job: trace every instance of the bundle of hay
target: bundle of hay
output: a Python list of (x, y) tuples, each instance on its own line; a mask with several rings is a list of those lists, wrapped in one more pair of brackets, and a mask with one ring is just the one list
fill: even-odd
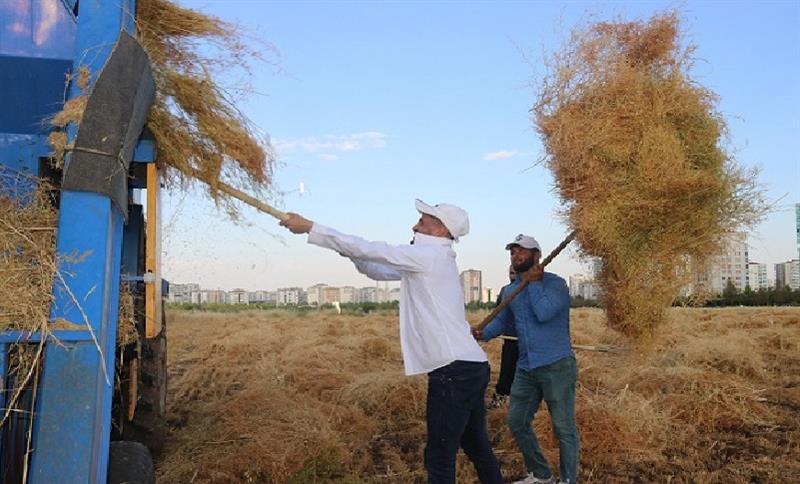
[[(55, 230), (57, 215), (52, 203), (53, 193), (47, 185), (35, 179), (0, 166), (0, 331), (12, 330), (39, 331), (46, 335), (49, 331), (49, 313), (53, 298), (51, 290), (55, 273)], [(7, 401), (0, 417), (0, 428), (20, 414), (14, 412), (30, 412), (33, 408), (27, 408), (21, 396), (38, 378), (42, 360), (43, 344), (11, 344), (8, 351), (5, 387)]]
[[(156, 86), (156, 98), (149, 115), (147, 127), (157, 142), (157, 160), (168, 186), (183, 189), (193, 180), (203, 181), (214, 201), (229, 201), (219, 189), (221, 182), (264, 196), (270, 194), (274, 157), (268, 140), (258, 135), (251, 121), (240, 112), (230, 91), (248, 91), (240, 86), (225, 86), (215, 78), (223, 74), (229, 79), (236, 72), (249, 76), (249, 59), (260, 59), (261, 55), (241, 42), (237, 28), (216, 18), (183, 8), (167, 0), (140, 0), (137, 4), (136, 25), (138, 39), (149, 58)], [(67, 81), (76, 83), (82, 94), (64, 103), (64, 108), (49, 120), (55, 131), (49, 137), (55, 166), (61, 167), (71, 147), (68, 143), (66, 129), (70, 125), (79, 125), (90, 93), (89, 80), (91, 74), (86, 67), (80, 67), (75, 75), (69, 75)], [(228, 204), (232, 217), (237, 212)]]
[(39, 329), (48, 321), (50, 308), (53, 298), (51, 290), (56, 267), (55, 254), (55, 231), (57, 215), (51, 199), (52, 193), (44, 183), (0, 166), (0, 248), (0, 330), (17, 329), (34, 330)]
[(167, 172), (168, 179), (181, 181), (197, 179), (208, 185), (212, 197), (216, 200), (220, 195), (216, 188), (221, 181), (244, 187), (251, 191), (263, 192), (269, 188), (274, 158), (268, 142), (257, 135), (252, 124), (237, 108), (232, 97), (214, 77), (215, 73), (238, 71), (248, 74), (248, 59), (259, 59), (260, 55), (241, 42), (237, 28), (216, 18), (183, 8), (167, 0), (139, 0), (137, 8), (136, 22), (138, 39), (149, 58), (156, 85), (157, 96), (148, 120), (148, 127), (157, 141), (159, 165), (173, 169)]
[(633, 337), (648, 333), (664, 319), (664, 311), (694, 271), (701, 270), (711, 256), (720, 253), (729, 235), (760, 220), (765, 208), (756, 180), (756, 173), (741, 169), (723, 145), (727, 126), (717, 108), (717, 95), (690, 79), (692, 47), (681, 47), (678, 14), (671, 12), (654, 16), (649, 21), (598, 23), (574, 31), (564, 50), (552, 58), (538, 101), (533, 107), (534, 121), (543, 138), (547, 164), (554, 174), (557, 191), (564, 205), (563, 216), (576, 233), (582, 255), (602, 260), (599, 282), (609, 325)]

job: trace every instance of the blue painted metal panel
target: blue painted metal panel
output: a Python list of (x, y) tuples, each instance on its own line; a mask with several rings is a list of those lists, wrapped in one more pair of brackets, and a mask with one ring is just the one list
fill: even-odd
[(39, 166), (38, 162), (39, 158), (47, 156), (51, 151), (46, 139), (46, 135), (31, 135), (9, 134), (0, 133), (0, 165), (13, 170), (23, 173), (39, 176)]
[(2, 0), (0, 4), (0, 54), (30, 57), (44, 57), (49, 58), (72, 59), (76, 27), (75, 18), (69, 10), (61, 5), (54, 5), (54, 1), (32, 0)]
[(68, 60), (6, 56), (0, 55), (0, 104), (0, 133), (35, 134), (49, 131), (44, 119), (60, 111), (63, 105), (66, 83), (66, 74), (72, 70), (72, 62)]
[(123, 223), (122, 215), (108, 197), (88, 192), (62, 192), (57, 248), (58, 254), (83, 256), (78, 260), (68, 258), (62, 262), (61, 273), (65, 275), (66, 286), (55, 284), (53, 317), (79, 323), (89, 322), (100, 347), (91, 342), (47, 346), (39, 393), (38, 417), (34, 424), (35, 451), (32, 457), (30, 484), (57, 482), (67, 475), (74, 482), (106, 483), (113, 388), (114, 358), (119, 289)]
[(139, 256), (141, 252), (143, 239), (142, 235), (144, 228), (144, 219), (141, 205), (131, 205), (129, 210), (128, 223), (125, 225), (123, 239), (122, 266), (122, 277), (133, 276), (140, 274)]
[[(89, 331), (76, 331), (54, 330), (47, 337), (48, 342), (58, 343), (77, 342), (94, 341), (94, 339)], [(0, 334), (0, 345), (4, 344), (21, 343), (37, 343), (41, 341), (42, 337), (41, 332), (7, 331)]]
[[(6, 389), (7, 378), (6, 371), (7, 373), (8, 348), (7, 344), (0, 343), (0, 410), (4, 415), (6, 407), (6, 401), (7, 387)], [(0, 470), (4, 469), (4, 463), (2, 459), (3, 454), (2, 449), (2, 439), (0, 439)]]
[[(40, 385), (39, 403), (34, 427), (35, 451), (32, 457), (29, 484), (47, 484), (68, 478), (72, 482), (106, 484), (112, 404), (116, 327), (118, 307), (123, 225), (123, 215), (108, 197), (94, 193), (62, 191), (60, 208), (57, 253), (61, 256), (86, 254), (85, 259), (77, 263), (64, 259), (62, 274), (75, 274), (67, 282), (71, 294), (63, 288), (54, 288), (55, 302), (51, 316), (82, 323), (85, 317), (98, 339), (99, 348), (91, 343), (75, 343), (62, 346), (48, 344)], [(80, 2), (73, 69), (87, 64), (93, 82), (101, 71), (122, 30), (134, 33), (135, 0)], [(68, 130), (69, 139), (74, 140), (75, 127)], [(70, 96), (78, 95), (78, 88), (73, 85)]]
[(150, 139), (140, 139), (137, 144), (131, 161), (135, 162), (146, 163), (156, 162), (156, 145), (154, 140)]

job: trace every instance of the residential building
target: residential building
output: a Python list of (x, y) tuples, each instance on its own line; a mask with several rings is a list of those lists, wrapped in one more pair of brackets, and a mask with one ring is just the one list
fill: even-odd
[(794, 290), (800, 289), (800, 260), (796, 259), (782, 263), (775, 264), (775, 289), (781, 289), (786, 286), (787, 286)]
[(277, 291), (277, 300), (276, 302), (278, 306), (287, 305), (291, 305), (306, 304), (307, 302), (306, 292), (301, 287), (290, 287), (286, 288), (279, 288)]
[(188, 303), (192, 302), (192, 293), (200, 293), (200, 286), (196, 283), (188, 283), (184, 284), (169, 284), (169, 292), (167, 298), (168, 302), (173, 303)]
[(325, 287), (322, 291), (322, 298), (320, 302), (322, 304), (330, 304), (336, 302), (340, 302), (340, 288), (336, 287)]
[(587, 300), (592, 300), (597, 298), (600, 293), (593, 277), (582, 274), (577, 274), (569, 277), (569, 288), (570, 296), (574, 298), (576, 297), (580, 297)]
[(340, 288), (340, 303), (351, 303), (356, 302), (357, 296), (357, 289), (352, 286), (345, 286)]
[(262, 304), (272, 302), (274, 302), (274, 296), (270, 302), (270, 291), (259, 290), (257, 291), (253, 291), (248, 293), (248, 297), (249, 303), (254, 304)]
[(380, 302), (379, 292), (377, 287), (371, 286), (373, 287), (364, 287), (358, 290), (359, 296), (357, 302), (363, 303), (364, 302), (371, 302), (375, 303)]
[(796, 214), (796, 239), (798, 255), (798, 259), (800, 259), (800, 203), (795, 204)]
[(695, 284), (703, 288), (712, 294), (718, 295), (722, 293), (730, 281), (738, 291), (743, 291), (747, 284), (748, 272), (748, 247), (745, 234), (735, 234), (730, 240), (724, 253), (712, 259), (708, 269), (704, 274), (696, 275)]
[(238, 288), (228, 292), (227, 299), (228, 304), (249, 304), (248, 292), (243, 289)]
[(748, 268), (747, 283), (751, 290), (756, 291), (769, 289), (771, 285), (767, 275), (767, 265), (765, 264), (754, 262), (748, 262), (747, 267)]
[(464, 297), (465, 303), (480, 302), (482, 297), (482, 274), (480, 270), (469, 269), (461, 272), (460, 277), (461, 284), (464, 292)]
[(319, 305), (324, 304), (324, 289), (329, 286), (326, 284), (317, 284), (310, 287), (306, 290), (307, 296), (307, 303), (310, 305)]
[(397, 287), (393, 287), (395, 288), (390, 288), (387, 295), (386, 296), (386, 302), (389, 302), (400, 301), (401, 288)]
[(227, 292), (220, 290), (200, 290), (199, 293), (199, 304), (222, 304), (227, 303)]

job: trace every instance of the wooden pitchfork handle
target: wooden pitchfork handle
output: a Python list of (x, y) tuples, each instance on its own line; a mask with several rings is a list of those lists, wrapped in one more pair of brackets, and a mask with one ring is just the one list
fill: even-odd
[[(220, 191), (249, 205), (264, 213), (266, 213), (282, 221), (288, 218), (287, 213), (277, 209), (236, 188), (221, 181), (216, 184), (215, 188)], [(199, 171), (189, 168), (184, 172), (198, 180), (203, 180)]]
[(255, 208), (260, 211), (268, 214), (282, 221), (287, 219), (288, 217), (287, 213), (279, 210), (267, 204), (244, 192), (222, 182), (219, 182), (216, 188), (220, 191), (229, 195)]
[[(504, 309), (505, 309), (516, 296), (525, 289), (529, 282), (524, 280), (490, 312), (474, 329), (478, 330), (482, 330)], [(543, 261), (539, 264), (543, 267), (547, 265), (575, 238), (576, 232), (572, 231)]]

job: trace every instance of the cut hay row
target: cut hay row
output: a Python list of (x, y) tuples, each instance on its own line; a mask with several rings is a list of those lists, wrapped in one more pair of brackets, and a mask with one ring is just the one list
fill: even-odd
[(665, 310), (696, 272), (702, 272), (709, 258), (722, 253), (729, 236), (758, 222), (765, 211), (755, 172), (742, 170), (726, 147), (726, 126), (715, 94), (691, 78), (693, 46), (683, 46), (678, 15), (672, 11), (645, 21), (600, 22), (576, 29), (560, 51), (551, 58), (537, 103), (533, 107), (534, 120), (545, 146), (547, 165), (554, 175), (557, 191), (564, 205), (562, 215), (569, 226), (576, 231), (581, 255), (602, 261), (598, 279), (609, 324), (630, 336), (646, 335), (664, 321)]
[[(305, 315), (276, 311), (227, 314), (177, 311), (170, 312), (172, 343), (169, 361), (172, 394), (169, 398), (170, 430), (163, 459), (157, 465), (160, 482), (230, 483), (245, 482), (424, 482), (423, 453), (425, 434), (425, 377), (407, 378), (402, 375), (395, 311), (360, 316), (321, 311)], [(577, 411), (581, 442), (581, 482), (682, 482), (733, 483), (785, 481), (800, 472), (800, 430), (796, 417), (800, 402), (800, 308), (671, 309), (659, 335), (626, 355), (580, 351)], [(524, 465), (505, 423), (506, 408), (489, 411), (489, 431), (506, 479), (521, 477)], [(575, 343), (619, 346), (627, 337), (608, 328), (600, 310), (573, 310), (572, 325)], [(535, 421), (546, 455), (556, 464), (557, 449), (545, 411)], [(474, 483), (475, 472), (463, 454), (458, 459), (458, 482)], [(497, 378), (500, 344), (491, 342), (486, 347)], [(470, 318), (477, 322), (483, 313), (473, 313)]]

